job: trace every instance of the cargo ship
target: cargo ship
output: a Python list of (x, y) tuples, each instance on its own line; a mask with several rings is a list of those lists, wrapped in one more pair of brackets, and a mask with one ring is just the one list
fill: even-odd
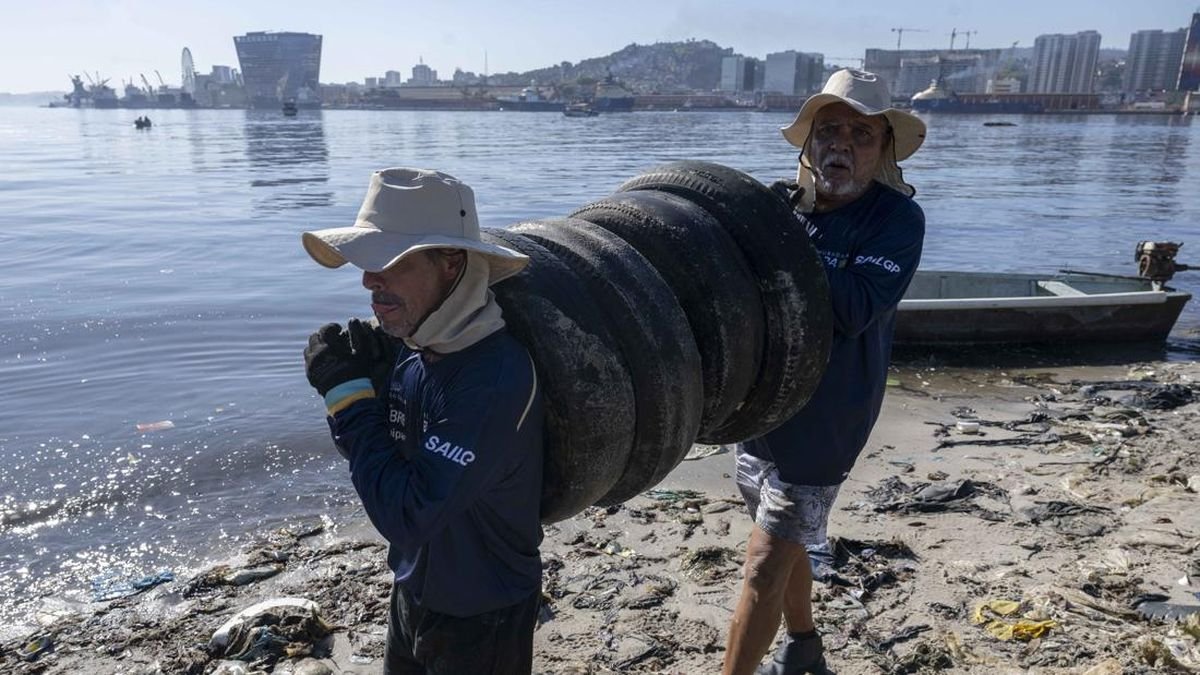
[(98, 73), (95, 81), (85, 72), (90, 84), (85, 86), (81, 77), (77, 75), (71, 77), (73, 91), (63, 96), (65, 104), (61, 106), (55, 105), (51, 107), (94, 108), (114, 109), (119, 107), (119, 101), (115, 90), (107, 85), (108, 79), (100, 79)]
[(532, 87), (525, 87), (518, 96), (505, 96), (496, 98), (500, 110), (505, 111), (536, 112), (563, 112), (566, 106), (565, 102), (543, 98), (538, 90)]
[(935, 113), (982, 114), (1035, 114), (1044, 112), (1044, 106), (1039, 103), (1027, 100), (1018, 100), (1021, 95), (991, 94), (959, 94), (943, 86), (939, 81), (934, 80), (930, 87), (914, 95), (911, 99), (911, 107), (916, 112)]
[(597, 83), (595, 89), (591, 107), (597, 112), (601, 113), (624, 112), (631, 112), (634, 106), (635, 96), (622, 85), (615, 80), (610, 72), (602, 81)]

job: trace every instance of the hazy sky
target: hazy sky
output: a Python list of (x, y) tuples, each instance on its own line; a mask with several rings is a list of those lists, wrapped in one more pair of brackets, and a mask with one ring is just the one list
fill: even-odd
[[(866, 47), (895, 48), (894, 27), (925, 29), (929, 32), (905, 32), (902, 44), (912, 48), (949, 47), (951, 29), (979, 31), (970, 37), (972, 47), (1031, 46), (1037, 34), (1095, 29), (1103, 35), (1103, 47), (1127, 48), (1131, 31), (1142, 29), (1176, 29), (1187, 26), (1197, 0), (991, 0), (815, 1), (747, 0), (598, 0), (580, 1), (518, 0), (335, 1), (271, 0), (0, 0), (0, 91), (17, 92), (69, 88), (68, 74), (98, 71), (120, 89), (119, 80), (145, 73), (156, 85), (155, 68), (170, 84), (180, 83), (180, 49), (190, 46), (198, 72), (207, 73), (213, 64), (238, 66), (231, 36), (254, 30), (314, 32), (324, 36), (321, 76), (323, 82), (359, 81), (392, 68), (407, 76), (419, 57), (446, 78), (458, 67), (482, 73), (487, 50), (489, 72), (519, 71), (606, 54), (633, 42), (646, 43), (694, 38), (711, 40), (751, 57), (786, 49), (822, 52), (830, 62), (853, 63), (838, 57), (861, 57)], [(955, 46), (966, 46), (961, 34)]]

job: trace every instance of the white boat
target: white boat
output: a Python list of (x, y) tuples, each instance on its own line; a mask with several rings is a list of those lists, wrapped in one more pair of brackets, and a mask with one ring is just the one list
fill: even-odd
[(898, 308), (894, 343), (904, 345), (938, 345), (1113, 342), (1164, 342), (1191, 295), (1147, 278), (1083, 273), (1062, 273), (1049, 275), (971, 272), (918, 271)]

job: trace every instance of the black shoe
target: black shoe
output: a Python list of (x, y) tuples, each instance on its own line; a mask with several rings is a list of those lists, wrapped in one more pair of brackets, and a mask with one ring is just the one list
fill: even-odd
[(756, 675), (835, 675), (826, 665), (820, 635), (815, 633), (811, 637), (795, 640), (788, 636), (777, 650), (769, 663), (762, 665), (755, 671)]

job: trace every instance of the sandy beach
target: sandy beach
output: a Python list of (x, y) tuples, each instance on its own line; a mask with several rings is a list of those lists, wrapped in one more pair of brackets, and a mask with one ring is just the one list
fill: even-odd
[[(893, 368), (881, 420), (839, 499), (829, 528), (839, 563), (828, 581), (815, 585), (816, 613), (831, 667), (839, 674), (945, 672), (1125, 673), (1200, 669), (1200, 454), (1200, 364), (1194, 362), (1004, 368), (946, 368), (931, 360)], [(114, 585), (111, 601), (74, 604), (47, 596), (23, 638), (2, 645), (0, 671), (20, 673), (379, 673), (389, 584), (382, 543), (363, 518), (361, 528), (330, 528), (328, 523), (300, 523), (284, 531), (266, 533), (235, 560), (191, 578), (148, 580), (143, 589)], [(535, 636), (535, 673), (716, 673), (721, 665), (726, 627), (740, 590), (742, 558), (751, 524), (731, 479), (733, 457), (727, 448), (698, 448), (656, 489), (615, 508), (596, 508), (545, 528), (543, 620)], [(223, 649), (209, 645), (214, 632), (235, 614), (261, 601), (283, 596), (316, 602), (316, 612), (286, 607), (235, 628)]]

